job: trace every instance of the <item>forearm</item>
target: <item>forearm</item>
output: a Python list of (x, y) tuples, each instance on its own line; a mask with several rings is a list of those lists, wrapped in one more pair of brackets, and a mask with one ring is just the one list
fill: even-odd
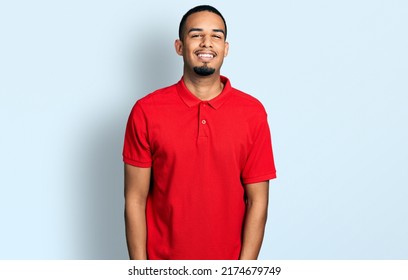
[(125, 212), (126, 235), (129, 258), (132, 260), (146, 260), (147, 258), (146, 242), (147, 238), (146, 224), (145, 207), (146, 206), (139, 204), (126, 201)]
[(267, 205), (248, 202), (246, 212), (243, 229), (242, 247), (240, 257), (241, 260), (256, 260), (258, 256), (262, 243), (264, 235), (266, 221), (267, 219)]
[(259, 205), (252, 203), (248, 203), (247, 206), (246, 213), (243, 230), (243, 238), (241, 251), (240, 258), (242, 260), (256, 260), (258, 256), (262, 243), (264, 235), (266, 221), (267, 219), (267, 208), (263, 205)]
[(146, 244), (147, 237), (146, 214), (146, 202), (149, 189), (151, 168), (140, 168), (126, 164), (125, 165), (125, 212), (126, 236), (129, 254), (130, 259), (147, 259)]

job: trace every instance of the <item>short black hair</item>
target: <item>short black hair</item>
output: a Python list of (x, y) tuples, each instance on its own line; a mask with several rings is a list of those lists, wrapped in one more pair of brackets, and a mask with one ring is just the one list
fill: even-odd
[(211, 12), (220, 16), (224, 23), (225, 29), (225, 40), (227, 36), (227, 27), (226, 22), (222, 14), (215, 8), (209, 5), (200, 5), (190, 9), (182, 18), (179, 27), (179, 39), (182, 40), (183, 40), (183, 34), (187, 19), (189, 16), (195, 13), (205, 11)]

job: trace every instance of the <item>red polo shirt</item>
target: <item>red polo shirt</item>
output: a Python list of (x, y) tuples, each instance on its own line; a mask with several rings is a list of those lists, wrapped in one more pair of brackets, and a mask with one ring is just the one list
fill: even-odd
[(148, 196), (146, 213), (147, 223), (147, 250), (149, 259), (238, 259), (241, 248), (241, 238), (245, 207), (243, 184), (260, 182), (275, 178), (276, 176), (266, 112), (258, 100), (232, 87), (228, 79), (221, 76), (224, 88), (221, 94), (209, 101), (201, 101), (187, 89), (182, 78), (177, 84), (156, 91), (137, 101), (131, 112), (126, 129), (123, 157), (125, 163), (136, 166), (152, 168), (152, 185)]

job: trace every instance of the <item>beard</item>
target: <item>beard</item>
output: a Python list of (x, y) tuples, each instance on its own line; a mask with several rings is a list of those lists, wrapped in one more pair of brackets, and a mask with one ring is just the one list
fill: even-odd
[(208, 67), (205, 63), (205, 65), (198, 67), (194, 67), (193, 69), (195, 73), (201, 76), (207, 76), (211, 75), (215, 72), (215, 68), (212, 68)]

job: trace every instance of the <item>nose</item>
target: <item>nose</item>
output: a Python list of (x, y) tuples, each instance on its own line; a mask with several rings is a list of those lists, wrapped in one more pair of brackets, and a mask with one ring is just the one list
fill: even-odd
[(212, 41), (210, 36), (204, 36), (203, 35), (202, 40), (200, 44), (200, 47), (207, 48), (212, 47)]

